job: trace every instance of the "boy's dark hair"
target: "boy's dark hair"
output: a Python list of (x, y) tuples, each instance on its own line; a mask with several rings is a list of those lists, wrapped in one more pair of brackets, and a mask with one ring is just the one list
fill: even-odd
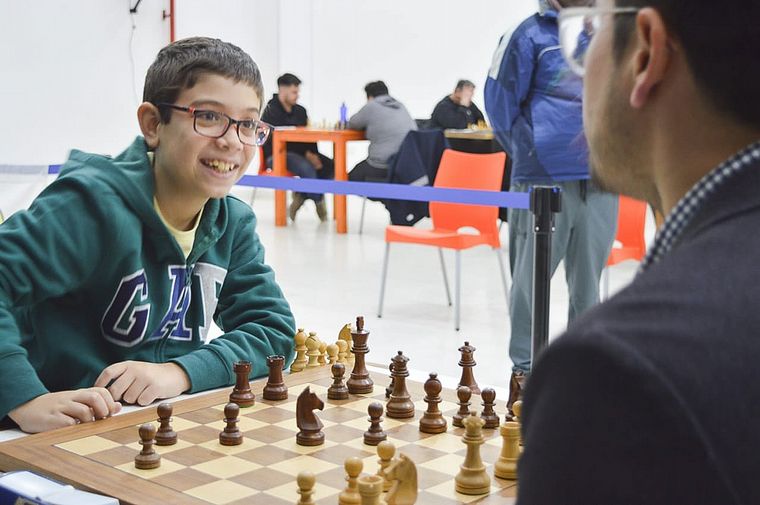
[[(652, 7), (660, 13), (669, 30), (677, 37), (684, 49), (685, 55), (696, 82), (716, 109), (725, 111), (728, 115), (752, 127), (760, 127), (760, 101), (757, 97), (757, 86), (760, 81), (760, 67), (757, 63), (757, 56), (760, 52), (760, 31), (752, 20), (760, 20), (760, 2), (732, 0), (616, 0), (617, 6)], [(616, 57), (621, 58), (628, 46), (635, 24), (635, 15), (617, 15), (615, 25), (614, 49)]]
[[(237, 82), (242, 82), (252, 87), (259, 97), (263, 100), (263, 85), (259, 68), (249, 55), (237, 46), (220, 40), (204, 37), (193, 37), (179, 40), (161, 49), (147, 72), (144, 86), (143, 101), (155, 104), (162, 103), (174, 103), (182, 90), (192, 88), (202, 74), (214, 74), (229, 78)], [(171, 116), (171, 108), (160, 107), (161, 120), (165, 123), (169, 123)]]
[(364, 89), (366, 94), (368, 98), (373, 98), (375, 97), (389, 94), (388, 88), (383, 81), (379, 80), (380, 81), (374, 81), (367, 84)]
[(472, 81), (463, 79), (457, 82), (455, 89), (455, 91), (457, 91), (461, 90), (466, 87), (470, 87), (474, 88), (476, 86), (475, 85)]
[(286, 73), (277, 78), (277, 83), (278, 87), (295, 85), (297, 86), (301, 84), (302, 82), (298, 77), (291, 73)]

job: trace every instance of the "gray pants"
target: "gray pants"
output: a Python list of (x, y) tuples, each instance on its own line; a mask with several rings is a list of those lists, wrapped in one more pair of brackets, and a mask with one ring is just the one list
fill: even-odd
[[(555, 215), (555, 231), (552, 236), (551, 267), (552, 277), (560, 261), (564, 259), (569, 293), (569, 322), (599, 301), (599, 285), (601, 273), (607, 261), (616, 234), (618, 197), (598, 190), (589, 181), (584, 196), (580, 180), (554, 184), (562, 189), (562, 211)], [(510, 306), (511, 336), (509, 352), (515, 371), (529, 372), (531, 365), (531, 323), (534, 237), (532, 228), (533, 216), (529, 210), (508, 209), (510, 266), (512, 278)], [(529, 184), (514, 183), (511, 191), (526, 192), (531, 188)]]

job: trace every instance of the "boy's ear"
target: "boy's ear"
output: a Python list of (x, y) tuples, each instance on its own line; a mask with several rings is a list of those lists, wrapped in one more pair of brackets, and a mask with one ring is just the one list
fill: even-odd
[(152, 150), (157, 148), (159, 143), (158, 128), (161, 122), (160, 113), (158, 107), (148, 102), (143, 102), (138, 108), (137, 113), (139, 126), (147, 144)]

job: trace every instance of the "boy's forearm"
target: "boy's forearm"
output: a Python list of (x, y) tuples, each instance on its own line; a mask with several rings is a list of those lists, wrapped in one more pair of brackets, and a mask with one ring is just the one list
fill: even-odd
[(39, 396), (49, 392), (39, 378), (36, 372), (24, 354), (20, 352), (8, 355), (0, 359), (0, 384), (6, 385), (0, 391), (0, 419), (4, 418), (12, 410)]

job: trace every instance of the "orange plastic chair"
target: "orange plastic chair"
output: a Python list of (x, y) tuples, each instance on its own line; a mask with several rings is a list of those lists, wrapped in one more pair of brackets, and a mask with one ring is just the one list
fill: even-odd
[[(430, 212), (433, 229), (423, 229), (405, 226), (389, 225), (385, 233), (386, 247), (382, 275), (378, 313), (378, 317), (382, 317), (383, 305), (390, 247), (391, 243), (404, 243), (433, 246), (438, 248), (448, 302), (451, 306), (451, 299), (442, 249), (455, 249), (455, 328), (458, 332), (460, 327), (461, 251), (480, 245), (487, 245), (493, 248), (497, 255), (502, 282), (508, 306), (509, 298), (504, 262), (497, 225), (498, 207), (430, 202)], [(504, 171), (505, 153), (481, 154), (473, 154), (446, 149), (443, 153), (433, 187), (500, 191)], [(478, 234), (459, 232), (463, 227), (470, 227), (477, 230)]]
[[(274, 174), (272, 168), (267, 166), (266, 160), (262, 146), (258, 146), (258, 152), (259, 166), (257, 175), (262, 176), (269, 176)], [(257, 191), (257, 187), (254, 186), (251, 198), (250, 205), (253, 205)], [(286, 176), (291, 177), (295, 177), (290, 171), (286, 172)]]
[(609, 267), (628, 260), (642, 261), (646, 254), (645, 229), (647, 206), (646, 202), (637, 200), (621, 195), (619, 199), (618, 221), (615, 242), (602, 275), (604, 299), (609, 296)]

